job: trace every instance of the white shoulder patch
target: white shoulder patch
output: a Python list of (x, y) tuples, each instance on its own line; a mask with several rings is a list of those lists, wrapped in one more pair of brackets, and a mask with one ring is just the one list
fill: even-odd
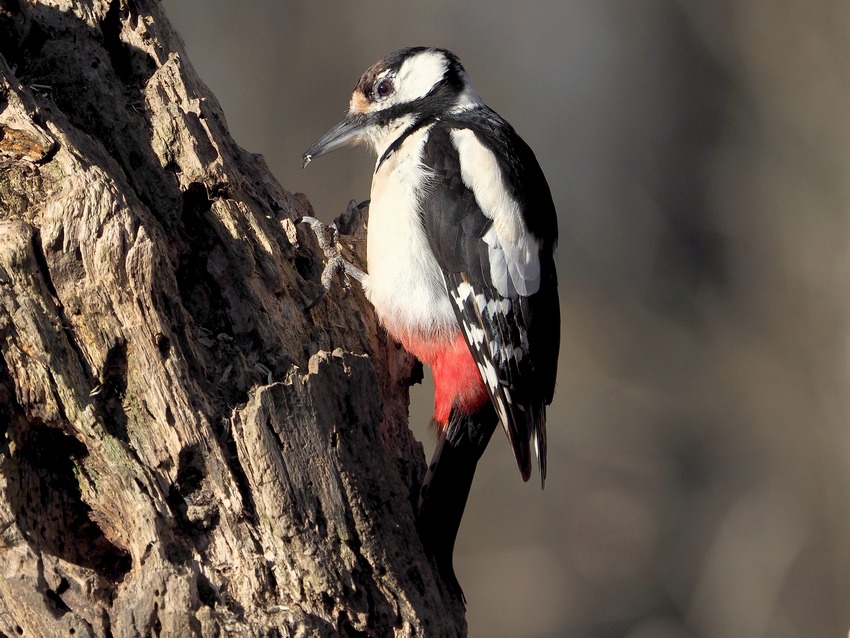
[(473, 132), (467, 129), (454, 129), (451, 133), (453, 143), (459, 153), (462, 182), (474, 193), (477, 203), (486, 217), (493, 220), (492, 225), (483, 238), (488, 247), (488, 251), (491, 279), (498, 292), (505, 298), (517, 295), (528, 296), (536, 292), (540, 286), (539, 242), (531, 236), (522, 217), (520, 206), (507, 190), (495, 154), (481, 143)]

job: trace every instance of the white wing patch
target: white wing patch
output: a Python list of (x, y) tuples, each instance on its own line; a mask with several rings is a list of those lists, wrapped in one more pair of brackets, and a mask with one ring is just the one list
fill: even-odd
[(453, 129), (451, 133), (453, 143), (459, 154), (462, 181), (473, 193), (484, 215), (492, 220), (492, 225), (482, 238), (488, 246), (488, 255), (492, 282), (501, 296), (508, 297), (519, 295), (528, 296), (536, 292), (540, 286), (539, 242), (530, 234), (522, 217), (520, 206), (507, 190), (495, 155), (479, 141), (473, 131), (466, 129)]

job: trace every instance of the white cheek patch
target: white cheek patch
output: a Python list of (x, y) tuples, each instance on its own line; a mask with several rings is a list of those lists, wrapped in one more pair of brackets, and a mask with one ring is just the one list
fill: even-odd
[(396, 92), (392, 101), (394, 104), (411, 102), (428, 94), (437, 82), (443, 78), (448, 66), (448, 61), (442, 53), (435, 51), (424, 51), (404, 61), (400, 67), (395, 79)]
[(477, 203), (485, 216), (492, 220), (492, 225), (484, 235), (483, 240), (487, 244), (491, 278), (496, 289), (503, 297), (528, 296), (540, 289), (540, 279), (539, 242), (530, 234), (523, 219), (520, 206), (507, 190), (495, 155), (479, 141), (471, 130), (457, 128), (451, 132), (453, 142), (459, 154), (462, 181), (474, 194)]

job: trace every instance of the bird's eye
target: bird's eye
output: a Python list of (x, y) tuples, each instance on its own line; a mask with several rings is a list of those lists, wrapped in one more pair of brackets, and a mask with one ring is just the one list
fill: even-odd
[(387, 79), (384, 79), (379, 82), (374, 91), (377, 98), (380, 99), (384, 99), (388, 97), (393, 91), (393, 85), (391, 81)]

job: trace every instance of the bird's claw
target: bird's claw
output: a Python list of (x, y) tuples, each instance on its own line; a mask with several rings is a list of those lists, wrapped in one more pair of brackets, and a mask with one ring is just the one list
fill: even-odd
[(305, 307), (307, 311), (311, 310), (321, 302), (332, 286), (334, 276), (338, 274), (342, 285), (346, 292), (351, 288), (348, 277), (352, 277), (362, 283), (366, 275), (365, 272), (343, 259), (339, 252), (338, 243), (339, 232), (335, 224), (326, 225), (316, 218), (309, 216), (303, 216), (295, 223), (307, 223), (316, 236), (318, 243), (324, 254), (326, 262), (320, 278), (322, 290), (316, 299)]

